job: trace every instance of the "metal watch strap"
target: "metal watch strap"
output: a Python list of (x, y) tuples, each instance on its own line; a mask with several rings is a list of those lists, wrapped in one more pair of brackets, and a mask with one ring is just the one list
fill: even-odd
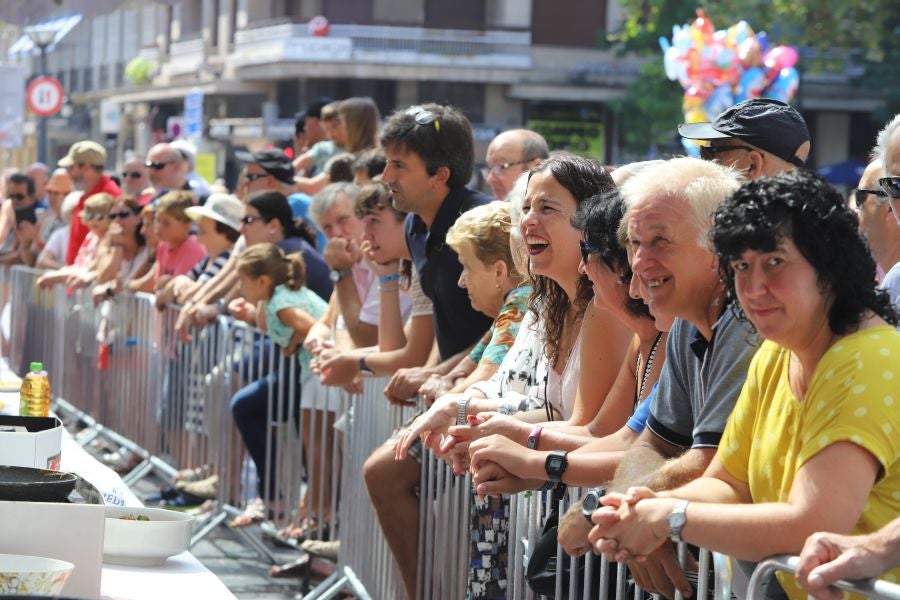
[(466, 424), (467, 408), (470, 398), (466, 396), (462, 397), (458, 400), (458, 407), (456, 424), (461, 426)]
[(686, 523), (686, 511), (689, 501), (687, 500), (679, 500), (668, 517), (668, 521), (670, 538), (673, 542), (679, 543), (683, 542), (681, 534)]

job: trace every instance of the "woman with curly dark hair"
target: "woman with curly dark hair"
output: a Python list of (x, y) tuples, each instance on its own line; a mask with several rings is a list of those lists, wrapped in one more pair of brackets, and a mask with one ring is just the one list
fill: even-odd
[[(798, 554), (808, 536), (817, 531), (860, 534), (875, 531), (893, 519), (900, 509), (900, 413), (897, 409), (900, 345), (897, 314), (883, 291), (876, 289), (875, 264), (857, 230), (857, 219), (834, 189), (812, 173), (796, 172), (746, 183), (717, 210), (712, 238), (729, 291), (740, 303), (740, 310), (766, 340), (752, 360), (746, 382), (706, 475), (674, 491), (656, 494), (644, 488), (633, 488), (624, 496), (614, 494), (593, 518), (600, 525), (591, 533), (599, 548), (620, 559), (649, 554), (673, 532), (672, 537), (752, 562), (774, 554)], [(807, 596), (791, 576), (778, 574), (787, 594), (796, 600)]]

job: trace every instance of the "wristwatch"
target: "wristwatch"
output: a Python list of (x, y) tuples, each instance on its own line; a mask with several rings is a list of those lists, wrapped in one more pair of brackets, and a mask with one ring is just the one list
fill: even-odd
[(681, 534), (686, 522), (686, 509), (689, 503), (689, 500), (680, 500), (675, 506), (668, 517), (669, 534), (671, 541), (678, 543), (682, 542)]
[(606, 494), (606, 488), (602, 486), (588, 490), (582, 501), (582, 513), (589, 524), (593, 525), (592, 516), (593, 512), (601, 506), (600, 499)]
[(471, 397), (465, 396), (459, 398), (457, 405), (457, 416), (456, 425), (461, 426), (466, 425), (467, 421), (467, 407)]
[(329, 271), (329, 278), (332, 282), (337, 283), (342, 279), (353, 274), (351, 269), (333, 269)]
[(567, 459), (568, 452), (554, 450), (549, 453), (545, 461), (545, 471), (550, 482), (556, 483), (560, 482), (568, 466)]

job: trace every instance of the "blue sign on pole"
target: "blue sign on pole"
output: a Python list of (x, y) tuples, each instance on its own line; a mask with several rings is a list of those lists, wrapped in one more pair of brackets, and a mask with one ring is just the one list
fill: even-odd
[(204, 96), (202, 92), (198, 91), (193, 91), (184, 97), (184, 137), (187, 139), (199, 140), (202, 136), (203, 124), (203, 102)]

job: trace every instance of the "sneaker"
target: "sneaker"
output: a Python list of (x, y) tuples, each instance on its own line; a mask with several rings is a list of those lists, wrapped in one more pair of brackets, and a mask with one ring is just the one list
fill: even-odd
[(210, 499), (216, 498), (218, 493), (218, 475), (213, 475), (208, 478), (192, 482), (178, 481), (175, 486), (178, 490), (201, 498)]

